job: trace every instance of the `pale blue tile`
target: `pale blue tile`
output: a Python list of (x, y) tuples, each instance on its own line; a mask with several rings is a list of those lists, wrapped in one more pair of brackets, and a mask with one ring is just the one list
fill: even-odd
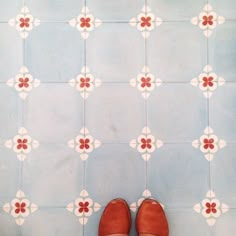
[(15, 76), (23, 65), (23, 41), (19, 34), (17, 30), (6, 23), (1, 23), (0, 26), (0, 31), (4, 34), (0, 38), (0, 62), (1, 60), (0, 67), (0, 82), (5, 82), (9, 79)]
[(42, 21), (64, 21), (64, 22), (68, 21), (78, 15), (85, 4), (85, 0), (69, 0), (65, 1), (61, 0), (54, 1), (42, 0), (25, 0), (25, 4), (29, 9), (32, 15), (38, 18)]
[(215, 91), (214, 92), (213, 96), (210, 100), (209, 104), (210, 124), (211, 127), (219, 138), (224, 140), (227, 142), (225, 143), (235, 142), (236, 140), (235, 124), (236, 120), (236, 109), (235, 105), (236, 93), (236, 84), (234, 83), (227, 83)]
[(236, 80), (236, 62), (235, 64), (236, 58), (236, 48), (235, 44), (236, 36), (236, 22), (232, 21), (227, 21), (227, 19), (225, 23), (221, 25), (217, 25), (216, 29), (214, 29), (214, 33), (213, 34), (209, 39), (209, 62), (210, 64), (213, 68), (216, 74), (222, 77), (227, 81), (231, 81), (235, 82)]
[(32, 73), (34, 73), (35, 77), (42, 81), (47, 82), (66, 82), (73, 78), (80, 73), (81, 69), (84, 65), (84, 42), (78, 30), (72, 27), (67, 23), (43, 23), (35, 29), (30, 33), (29, 37), (25, 43), (25, 61), (26, 65)]
[(136, 89), (132, 88), (129, 84), (121, 83), (104, 83), (101, 87), (97, 88), (91, 95), (86, 102), (86, 111), (85, 109), (86, 117), (86, 126), (94, 137), (98, 139), (103, 142), (113, 143), (122, 142), (128, 143), (139, 135), (146, 123), (145, 112), (145, 101), (142, 97), (140, 92)]
[(100, 205), (104, 206), (111, 200), (115, 198), (123, 198), (129, 203), (133, 202), (134, 200), (138, 198), (145, 188), (146, 180), (145, 163), (138, 152), (130, 147), (126, 144), (103, 144), (100, 148), (90, 154), (90, 156), (86, 163), (85, 179), (85, 183), (86, 189)]
[(15, 223), (15, 219), (10, 215), (5, 213), (3, 213), (3, 209), (0, 209), (0, 211), (1, 215), (0, 220), (1, 236), (22, 236), (21, 234), (21, 230), (19, 226)]
[(86, 58), (87, 66), (94, 72), (94, 76), (99, 77), (102, 81), (115, 82), (128, 82), (139, 74), (145, 64), (145, 48), (144, 39), (141, 34), (136, 28), (132, 27), (127, 23), (103, 23), (100, 27), (96, 29), (96, 33), (92, 31), (89, 37), (86, 42)]
[(130, 1), (122, 0), (118, 1), (114, 0), (108, 0), (110, 1), (102, 0), (95, 0), (97, 1), (91, 0), (86, 0), (86, 4), (87, 6), (95, 16), (99, 18), (104, 21), (128, 21), (132, 18), (137, 16), (141, 11), (145, 3), (145, 0), (128, 0)]
[(209, 183), (209, 162), (204, 157), (200, 151), (192, 147), (191, 144), (164, 144), (164, 146), (154, 153), (148, 163), (148, 167), (147, 171), (148, 177), (148, 188), (151, 192), (153, 197), (162, 203), (166, 208), (192, 208), (196, 203), (201, 202), (203, 198), (210, 188)]
[(35, 88), (25, 101), (24, 120), (24, 124), (29, 132), (34, 138), (40, 142), (57, 143), (66, 143), (73, 138), (79, 133), (81, 129), (84, 125), (83, 118), (83, 106), (84, 102), (78, 91), (71, 87), (66, 83), (57, 84), (49, 83), (47, 84), (41, 84), (39, 87)]
[(79, 157), (78, 153), (73, 150), (68, 148), (67, 145), (51, 144), (42, 143), (39, 148), (35, 149), (28, 155), (23, 164), (23, 188), (25, 193), (29, 199), (39, 206), (45, 207), (66, 207), (71, 202), (75, 200), (79, 195), (83, 188), (83, 163)]
[(190, 82), (192, 78), (201, 73), (204, 67), (207, 63), (207, 39), (199, 28), (193, 25), (189, 22), (165, 22), (150, 32), (150, 35), (147, 41), (147, 64), (150, 68), (151, 72), (157, 76), (157, 77), (166, 82), (177, 82), (181, 81)]
[(207, 99), (203, 95), (201, 90), (194, 87), (188, 83), (163, 83), (162, 85), (152, 92), (148, 101), (148, 126), (155, 137), (157, 137), (165, 142), (187, 142), (192, 143), (193, 140), (198, 139), (202, 135), (204, 130), (207, 126), (208, 122), (207, 107)]
[(21, 8), (23, 5), (23, 1), (21, 0), (12, 0), (10, 1), (1, 1), (0, 4), (0, 21), (3, 21), (8, 22), (8, 20), (14, 17), (20, 12)]
[(77, 217), (76, 217), (65, 209), (61, 208), (43, 208), (45, 209), (40, 209), (32, 214), (26, 218), (25, 223), (21, 226), (22, 228), (22, 236), (34, 235), (35, 236), (62, 236), (66, 235), (75, 236), (82, 236), (83, 234), (83, 227), (78, 221)]

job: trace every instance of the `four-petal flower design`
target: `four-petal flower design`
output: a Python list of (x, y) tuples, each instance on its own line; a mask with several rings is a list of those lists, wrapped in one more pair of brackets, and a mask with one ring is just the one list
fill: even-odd
[(100, 204), (99, 204), (95, 202), (90, 198), (88, 193), (86, 190), (82, 190), (79, 197), (75, 201), (68, 204), (67, 206), (67, 210), (71, 212), (78, 217), (79, 217), (79, 222), (83, 225), (87, 223), (88, 219), (88, 217), (92, 215), (94, 213), (92, 212), (97, 212), (101, 208)]
[(212, 67), (210, 65), (206, 65), (203, 70), (205, 71), (199, 75), (198, 78), (194, 78), (191, 80), (191, 84), (196, 87), (200, 87), (198, 88), (203, 91), (203, 93), (206, 98), (210, 98), (212, 95), (214, 90), (216, 90), (218, 86), (220, 86), (224, 85), (225, 81), (224, 78), (221, 77), (216, 75), (213, 71)]
[(23, 66), (15, 77), (16, 78), (12, 78), (7, 81), (7, 85), (11, 87), (14, 87), (16, 91), (18, 91), (20, 98), (22, 98), (24, 101), (28, 95), (28, 94), (32, 89), (37, 87), (40, 85), (40, 81), (32, 76), (29, 72), (28, 68), (24, 66)]
[(195, 205), (194, 205), (193, 209), (198, 213), (203, 215), (205, 217), (208, 224), (208, 225), (213, 226), (215, 223), (217, 218), (223, 213), (227, 212), (229, 209), (229, 207), (225, 204), (220, 202), (216, 197), (214, 192), (210, 190), (210, 191), (207, 192), (206, 197), (206, 198), (202, 200), (202, 202)]
[(199, 140), (198, 139), (193, 141), (192, 144), (193, 147), (198, 148), (205, 154), (205, 158), (209, 161), (213, 160), (214, 156), (215, 153), (220, 149), (226, 146), (226, 142), (224, 140), (220, 139), (215, 135), (213, 134), (214, 132), (212, 128), (210, 127), (206, 127), (205, 131), (204, 129), (204, 134), (201, 136)]
[(17, 157), (20, 161), (24, 161), (25, 157), (26, 159), (26, 154), (30, 153), (32, 149), (32, 148), (36, 148), (39, 146), (39, 142), (38, 141), (31, 138), (28, 134), (27, 130), (23, 127), (22, 126), (19, 130), (17, 135), (12, 138), (14, 139), (10, 139), (5, 142), (5, 146), (8, 148), (14, 149), (12, 150), (17, 153)]
[(159, 147), (163, 146), (163, 142), (161, 140), (157, 139), (152, 135), (150, 130), (148, 127), (144, 127), (142, 131), (142, 134), (136, 139), (131, 140), (130, 142), (130, 146), (133, 148), (137, 149), (137, 151), (141, 153), (144, 160), (147, 161), (150, 159), (151, 155), (156, 149), (157, 148), (161, 148)]
[(206, 4), (203, 9), (203, 10), (199, 15), (198, 17), (194, 17), (191, 19), (191, 23), (195, 25), (197, 25), (202, 29), (204, 34), (206, 37), (210, 37), (211, 36), (213, 31), (212, 30), (217, 26), (217, 22), (218, 24), (222, 24), (226, 21), (225, 20), (223, 16), (217, 16), (217, 15), (213, 10), (212, 6), (210, 4)]
[(93, 138), (89, 133), (88, 129), (84, 127), (83, 127), (80, 132), (80, 134), (73, 139), (69, 141), (68, 142), (68, 146), (71, 148), (75, 149), (80, 155), (81, 160), (85, 161), (88, 157), (88, 154), (92, 152), (95, 148), (97, 148), (101, 146), (101, 142), (98, 140)]
[(40, 20), (36, 18), (36, 19), (31, 15), (28, 8), (27, 7), (23, 7), (21, 10), (21, 13), (16, 16), (16, 17), (9, 20), (8, 22), (10, 26), (14, 26), (20, 33), (20, 36), (25, 39), (26, 38), (28, 37), (29, 33), (33, 28), (34, 26), (38, 26), (40, 24)]
[(101, 80), (99, 79), (95, 79), (91, 73), (88, 67), (83, 67), (80, 74), (76, 76), (76, 78), (71, 79), (68, 83), (70, 86), (75, 88), (80, 92), (81, 96), (85, 99), (87, 99), (89, 95), (89, 93), (93, 91), (95, 87), (97, 87), (101, 86)]
[(162, 24), (162, 19), (158, 17), (154, 17), (156, 16), (151, 12), (151, 10), (149, 6), (145, 6), (142, 8), (142, 12), (135, 18), (130, 19), (129, 24), (134, 27), (137, 27), (138, 30), (142, 32), (142, 36), (147, 39), (150, 35), (150, 31), (151, 31), (156, 27), (154, 26), (158, 26)]
[(137, 78), (134, 78), (130, 80), (130, 85), (133, 87), (137, 87), (137, 89), (141, 91), (143, 98), (146, 99), (150, 96), (150, 92), (156, 88), (154, 87), (158, 87), (160, 86), (162, 82), (159, 78), (155, 78), (155, 76), (154, 75), (150, 73), (150, 69), (146, 66), (144, 66), (141, 73), (137, 75)]
[(102, 21), (100, 19), (96, 18), (91, 14), (90, 15), (88, 7), (83, 7), (81, 12), (79, 16), (70, 20), (69, 23), (72, 27), (76, 27), (81, 33), (82, 38), (87, 39), (89, 36), (89, 32), (91, 31), (96, 27), (100, 26), (102, 23)]
[(11, 202), (12, 203), (7, 203), (3, 206), (3, 210), (7, 213), (11, 214), (15, 219), (17, 225), (22, 225), (24, 222), (26, 217), (30, 215), (30, 214), (34, 212), (39, 208), (35, 204), (30, 202), (25, 196), (24, 192), (20, 190), (19, 190), (16, 195), (16, 199), (15, 197)]

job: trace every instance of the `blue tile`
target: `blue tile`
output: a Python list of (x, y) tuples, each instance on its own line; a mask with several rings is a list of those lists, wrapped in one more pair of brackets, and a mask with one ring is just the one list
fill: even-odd
[(73, 215), (69, 213), (66, 209), (54, 208), (47, 208), (45, 209), (40, 209), (28, 217), (27, 218), (25, 222), (21, 227), (22, 227), (22, 236), (34, 235), (37, 236), (45, 235), (46, 236), (62, 236), (67, 235), (74, 236), (83, 235), (83, 227)]
[(221, 76), (222, 77), (227, 81), (231, 81), (235, 82), (236, 80), (236, 75), (235, 77), (236, 69), (236, 62), (235, 64), (236, 56), (236, 49), (235, 45), (236, 35), (236, 23), (233, 21), (229, 21), (225, 20), (227, 21), (222, 25), (218, 25), (215, 30), (214, 28), (215, 33), (210, 37), (209, 42), (209, 62), (213, 67), (215, 71), (215, 73)]
[(166, 21), (179, 21), (184, 20), (188, 21), (189, 20), (193, 17), (199, 15), (199, 14), (202, 10), (204, 6), (207, 2), (207, 0), (190, 1), (186, 0), (174, 0), (176, 1), (168, 0), (147, 0), (147, 4), (151, 9), (154, 14), (159, 17)]
[(12, 27), (11, 27), (6, 23), (1, 23), (0, 26), (0, 31), (4, 33), (4, 37), (0, 37), (0, 62), (1, 60), (0, 67), (0, 82), (4, 82), (13, 77), (17, 74), (20, 68), (23, 64), (23, 42), (17, 31), (17, 30)]
[(23, 164), (23, 188), (26, 195), (37, 205), (43, 207), (65, 207), (78, 196), (83, 187), (83, 163), (80, 159), (77, 153), (70, 149), (65, 145), (42, 143), (39, 148), (35, 149), (28, 155)]
[(14, 153), (10, 150), (6, 149), (7, 148), (1, 145), (0, 148), (0, 193), (1, 191), (0, 200), (0, 207), (2, 207), (8, 202), (12, 200), (19, 188), (21, 184), (21, 164)]
[(192, 208), (196, 203), (200, 202), (209, 190), (209, 162), (202, 156), (200, 152), (188, 144), (164, 144), (164, 146), (154, 153), (148, 163), (148, 167), (147, 171), (148, 177), (148, 188), (151, 192), (153, 197), (162, 203), (166, 208)]
[(86, 107), (85, 114), (86, 126), (91, 133), (99, 140), (106, 143), (112, 143), (116, 142), (128, 143), (139, 135), (144, 126), (146, 126), (145, 109), (145, 101), (142, 97), (139, 91), (133, 88), (127, 83), (104, 83), (101, 87), (95, 90), (91, 96), (86, 101)]
[(146, 164), (140, 156), (138, 152), (129, 147), (129, 145), (125, 144), (102, 144), (102, 146), (91, 154), (89, 158), (86, 163), (85, 180), (85, 185), (88, 192), (90, 192), (93, 197), (101, 206), (105, 206), (109, 201), (115, 198), (123, 198), (129, 203), (138, 198), (145, 188), (146, 180), (145, 168)]
[(207, 64), (207, 38), (203, 34), (200, 29), (193, 25), (189, 22), (165, 22), (150, 32), (150, 36), (147, 40), (147, 64), (150, 68), (151, 71), (163, 81), (174, 82), (184, 81), (187, 82), (191, 80), (196, 74), (200, 74), (202, 72), (202, 68)]
[(234, 166), (235, 168), (236, 160), (235, 152), (236, 150), (236, 146), (230, 146), (228, 145), (218, 153), (214, 160), (211, 163), (211, 167), (212, 183), (213, 189), (217, 196), (221, 201), (227, 205), (232, 208), (236, 208), (236, 190), (235, 186), (234, 181), (233, 181), (236, 176)]
[(195, 88), (189, 84), (185, 83), (164, 83), (159, 87), (153, 91), (148, 100), (148, 126), (151, 130), (152, 134), (156, 137), (165, 142), (191, 142), (201, 136), (208, 123), (207, 120), (207, 100), (202, 94), (201, 90)]
[(42, 21), (69, 21), (69, 20), (77, 15), (85, 4), (85, 0), (71, 0), (65, 1), (61, 0), (57, 1), (39, 0), (24, 0), (25, 4), (29, 9), (32, 15), (38, 18)]
[(6, 22), (11, 18), (17, 15), (23, 5), (23, 1), (16, 0), (12, 0), (10, 1), (1, 1), (0, 6), (0, 21), (6, 21)]
[(117, 0), (111, 0), (107, 1), (105, 0), (99, 0), (93, 1), (95, 0), (86, 0), (86, 6), (90, 9), (92, 13), (102, 20), (105, 21), (128, 21), (133, 17), (134, 17), (140, 13), (143, 6), (144, 6), (145, 2), (144, 0), (129, 0), (128, 2), (125, 0), (115, 1)]
[(0, 221), (1, 235), (4, 236), (22, 236), (20, 227), (16, 224), (14, 218), (9, 215), (2, 212), (4, 210), (0, 209), (1, 217), (0, 216)]
[(236, 140), (236, 133), (232, 132), (235, 126), (236, 118), (235, 100), (236, 98), (236, 84), (232, 83), (227, 83), (215, 91), (213, 96), (209, 103), (210, 125), (218, 137), (226, 141), (226, 143), (235, 142)]
[(86, 52), (87, 60), (86, 58), (87, 65), (94, 73), (95, 75), (103, 81), (110, 82), (128, 82), (140, 72), (145, 64), (145, 47), (144, 40), (141, 34), (137, 29), (132, 27), (127, 23), (103, 23), (95, 32), (91, 32), (91, 36), (87, 39), (86, 44)]
[(191, 209), (167, 209), (169, 210), (165, 210), (169, 226), (169, 236), (179, 236), (186, 235), (197, 236), (201, 235), (208, 236), (212, 236), (211, 232), (211, 228), (209, 226), (205, 221), (205, 219), (197, 214)]
[(28, 33), (30, 34), (25, 43), (25, 64), (34, 75), (40, 80), (44, 82), (67, 82), (75, 76), (80, 73), (81, 68), (84, 66), (84, 42), (78, 30), (73, 28), (67, 23), (43, 23)]
[[(18, 129), (23, 123), (23, 116), (22, 112), (23, 104), (16, 91), (10, 87), (9, 87), (5, 84), (1, 83), (0, 86), (0, 120), (1, 121), (0, 128), (0, 143), (4, 143), (6, 140), (11, 138), (15, 135), (18, 130)], [(7, 97), (7, 101), (6, 103), (6, 99)]]
[(44, 83), (34, 90), (28, 97), (25, 102), (24, 108), (24, 124), (31, 136), (40, 142), (57, 143), (66, 143), (70, 140), (74, 138), (79, 132), (84, 125), (83, 115), (84, 103), (83, 99), (81, 97), (79, 92), (73, 88), (72, 88), (66, 83), (54, 84), (56, 83)]

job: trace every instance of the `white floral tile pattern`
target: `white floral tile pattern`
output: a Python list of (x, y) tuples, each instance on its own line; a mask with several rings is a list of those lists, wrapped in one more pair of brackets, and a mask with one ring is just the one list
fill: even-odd
[(198, 17), (194, 17), (191, 19), (191, 23), (194, 25), (198, 25), (201, 30), (203, 30), (203, 32), (206, 37), (210, 37), (211, 36), (214, 29), (216, 28), (217, 24), (222, 24), (225, 22), (225, 18), (222, 16), (218, 16), (216, 12), (214, 12), (212, 7), (210, 4), (206, 4), (204, 7), (202, 13), (201, 11)]
[(4, 211), (7, 213), (11, 214), (15, 219), (16, 224), (20, 226), (24, 224), (25, 220), (25, 218), (31, 216), (29, 215), (38, 210), (38, 206), (27, 199), (23, 191), (19, 190), (16, 194), (16, 198), (15, 198), (10, 202), (12, 203), (6, 203), (3, 207)]
[(29, 153), (34, 149), (39, 147), (39, 142), (36, 140), (32, 139), (32, 137), (28, 135), (28, 131), (23, 127), (22, 127), (18, 129), (18, 134), (13, 137), (13, 139), (6, 140), (5, 144), (5, 148), (6, 147), (13, 150), (17, 155), (17, 157), (20, 161), (24, 161), (27, 156), (28, 152)]
[(28, 37), (29, 35), (29, 33), (32, 29), (40, 24), (40, 20), (36, 18), (35, 18), (30, 14), (29, 10), (26, 6), (21, 9), (21, 13), (16, 16), (16, 17), (9, 20), (9, 25), (14, 27), (20, 32), (20, 36), (24, 39)]
[(193, 209), (198, 213), (202, 214), (202, 216), (206, 218), (206, 222), (207, 222), (209, 226), (213, 226), (216, 222), (216, 219), (220, 217), (223, 213), (225, 213), (229, 210), (229, 206), (225, 205), (227, 204), (222, 203), (217, 199), (215, 193), (211, 190), (207, 192), (206, 197), (206, 198), (202, 200), (202, 202), (195, 205), (194, 205)]
[(213, 129), (210, 127), (206, 127), (204, 131), (204, 134), (198, 139), (200, 140), (194, 140), (192, 143), (193, 147), (198, 148), (199, 148), (202, 153), (203, 153), (205, 157), (208, 161), (212, 161), (214, 157), (214, 154), (220, 149), (225, 147), (226, 145), (226, 144), (225, 140), (221, 139), (218, 138), (214, 133)]

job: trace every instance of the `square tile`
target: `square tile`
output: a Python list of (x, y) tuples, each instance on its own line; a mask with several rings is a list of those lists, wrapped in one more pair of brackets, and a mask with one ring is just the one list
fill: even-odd
[(1, 233), (2, 236), (22, 236), (21, 233), (21, 228), (15, 223), (15, 219), (12, 216), (5, 213), (4, 213), (2, 209), (0, 209), (1, 215), (0, 221)]
[(43, 235), (46, 236), (62, 236), (67, 235), (74, 236), (83, 235), (83, 226), (79, 223), (77, 218), (65, 209), (55, 208), (48, 208), (44, 209), (40, 209), (35, 212), (31, 215), (26, 218), (25, 223), (21, 226), (22, 228), (22, 232), (21, 236), (26, 236), (30, 235), (39, 236)]
[(28, 198), (37, 205), (43, 207), (65, 207), (72, 201), (78, 197), (83, 188), (83, 163), (76, 152), (65, 145), (42, 143), (39, 148), (34, 150), (28, 155), (23, 164), (23, 189)]
[(67, 23), (43, 23), (37, 27), (30, 32), (28, 37), (25, 43), (25, 64), (35, 77), (44, 82), (67, 82), (78, 74), (80, 73), (81, 69), (84, 65), (84, 42), (78, 30), (72, 27)]
[(39, 0), (25, 0), (25, 6), (27, 6), (33, 15), (34, 16), (38, 18), (42, 21), (48, 21), (46, 22), (55, 21), (63, 21), (65, 22), (78, 15), (82, 8), (85, 4), (85, 0), (69, 0), (65, 1), (61, 0), (57, 1)]
[(162, 85), (152, 92), (148, 100), (148, 126), (151, 130), (152, 134), (160, 139), (165, 142), (188, 142), (192, 143), (192, 141), (199, 138), (202, 134), (204, 130), (208, 125), (207, 103), (207, 99), (203, 95), (201, 90), (187, 83), (163, 83)]
[(150, 36), (147, 40), (147, 64), (150, 68), (151, 72), (165, 82), (177, 82), (181, 81), (190, 82), (192, 78), (198, 75), (202, 72), (203, 68), (207, 63), (207, 38), (203, 34), (199, 28), (191, 24), (191, 22), (165, 22), (150, 32)]
[(176, 1), (168, 0), (147, 0), (147, 5), (156, 16), (160, 17), (165, 21), (181, 21), (185, 20), (186, 21), (190, 21), (191, 18), (198, 15), (202, 10), (205, 4), (207, 4), (207, 0), (199, 0), (195, 1), (183, 0), (174, 0)]
[[(23, 123), (23, 114), (22, 110), (23, 106), (23, 103), (21, 99), (17, 93), (14, 88), (9, 87), (4, 83), (0, 83), (0, 108), (1, 106), (0, 113), (0, 143), (3, 143), (2, 144), (8, 139), (12, 138), (12, 136), (15, 136), (18, 129)], [(7, 102), (6, 100), (7, 97)]]
[(200, 202), (204, 198), (210, 187), (209, 175), (209, 163), (200, 152), (191, 146), (191, 144), (165, 144), (157, 151), (153, 153), (147, 167), (148, 183), (147, 187), (151, 192), (153, 197), (162, 203), (167, 208), (192, 208), (196, 203)]
[(6, 203), (10, 202), (15, 195), (19, 188), (21, 184), (21, 176), (22, 178), (21, 171), (21, 162), (17, 159), (16, 154), (2, 145), (0, 145), (0, 193), (1, 191), (0, 200), (0, 207), (3, 207)]
[(19, 35), (18, 31), (14, 28), (10, 26), (6, 23), (0, 23), (0, 31), (4, 33), (4, 37), (0, 37), (0, 62), (1, 60), (0, 67), (0, 82), (5, 82), (12, 77), (15, 77), (23, 63), (23, 43), (22, 39)]
[(236, 208), (236, 189), (235, 185), (234, 180), (236, 176), (235, 169), (236, 159), (235, 155), (236, 147), (235, 145), (233, 146), (227, 146), (223, 149), (218, 152), (214, 160), (211, 163), (211, 175), (213, 191), (214, 191), (218, 199), (225, 204), (232, 208)]
[(231, 81), (235, 82), (236, 80), (236, 75), (235, 77), (236, 71), (236, 48), (235, 44), (236, 36), (236, 22), (232, 21), (227, 21), (226, 19), (226, 22), (222, 25), (217, 25), (216, 29), (213, 30), (213, 34), (209, 39), (209, 62), (212, 67), (213, 67), (214, 71), (218, 76), (222, 77), (227, 81)]
[(66, 83), (47, 83), (42, 84), (31, 92), (25, 102), (24, 117), (24, 124), (28, 131), (30, 135), (40, 142), (57, 143), (66, 143), (70, 140), (74, 138), (84, 125), (84, 103), (83, 99), (78, 91), (71, 87)]
[(234, 132), (233, 131), (235, 126), (236, 118), (236, 110), (235, 106), (236, 92), (236, 84), (234, 83), (227, 83), (226, 81), (226, 84), (214, 91), (214, 93), (211, 98), (209, 102), (209, 109), (210, 125), (214, 132), (219, 138), (225, 140), (227, 144), (228, 143), (233, 142), (235, 143), (236, 139), (236, 133)]
[(96, 89), (86, 101), (85, 118), (86, 126), (93, 136), (102, 142), (109, 143), (128, 143), (139, 135), (144, 126), (146, 126), (145, 101), (142, 97), (140, 92), (136, 89), (132, 88), (128, 83), (104, 83), (101, 87)]
[(0, 6), (0, 21), (3, 21), (8, 22), (8, 20), (16, 15), (20, 10), (23, 5), (23, 1), (16, 0), (13, 0), (9, 1), (1, 1)]
[(132, 78), (137, 76), (141, 71), (145, 63), (145, 45), (144, 40), (140, 32), (135, 28), (134, 28), (127, 23), (103, 23), (95, 32), (91, 32), (91, 34), (86, 42), (86, 62), (88, 67), (93, 71), (94, 71), (94, 75), (103, 81), (108, 82), (129, 82)]
[(165, 211), (169, 226), (169, 236), (179, 236), (186, 235), (197, 236), (201, 235), (208, 236), (212, 236), (211, 232), (211, 228), (206, 222), (205, 218), (193, 211), (193, 209), (167, 209)]
[(115, 1), (117, 0), (108, 0), (110, 1), (102, 0), (95, 0), (97, 1), (91, 0), (86, 0), (86, 5), (91, 11), (97, 17), (103, 21), (129, 21), (132, 17), (136, 17), (141, 11), (141, 10), (145, 3), (145, 0), (129, 0), (128, 2), (125, 0)]
[(140, 153), (125, 144), (102, 144), (100, 148), (90, 154), (90, 156), (86, 163), (85, 178), (85, 187), (92, 197), (93, 195), (93, 200), (97, 202), (102, 206), (104, 206), (111, 200), (115, 198), (124, 198), (128, 203), (132, 202), (140, 196), (144, 190), (146, 185), (146, 164), (141, 157)]

